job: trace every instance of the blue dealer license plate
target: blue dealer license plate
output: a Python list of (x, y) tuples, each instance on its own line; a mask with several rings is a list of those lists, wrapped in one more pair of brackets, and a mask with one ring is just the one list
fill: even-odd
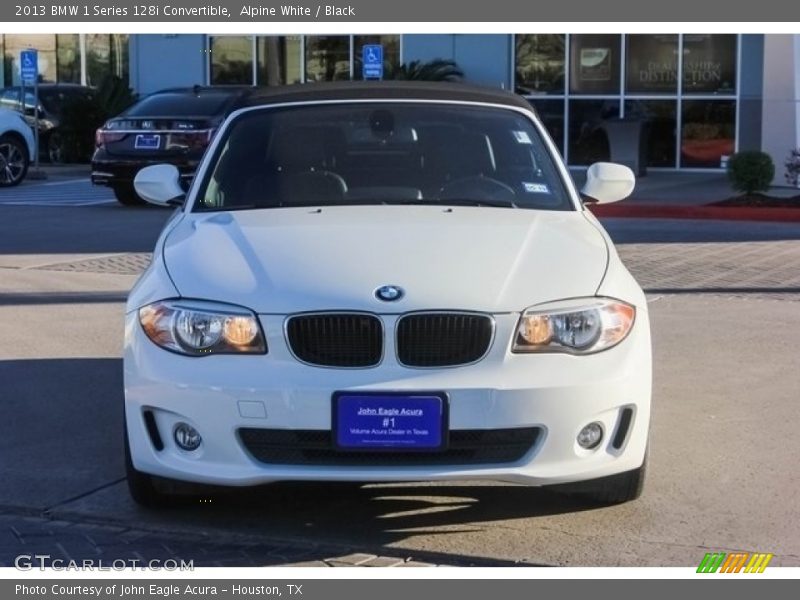
[(137, 134), (135, 140), (135, 149), (150, 150), (158, 150), (160, 147), (161, 139), (161, 135), (157, 134)]
[(440, 393), (357, 393), (339, 392), (333, 395), (333, 425), (336, 448), (344, 450), (395, 450), (422, 451), (441, 450), (446, 447), (448, 406), (446, 394)]

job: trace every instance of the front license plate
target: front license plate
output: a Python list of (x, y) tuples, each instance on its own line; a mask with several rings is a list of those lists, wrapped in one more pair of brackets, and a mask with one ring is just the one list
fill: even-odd
[(339, 392), (333, 395), (333, 424), (336, 447), (345, 450), (387, 450), (428, 451), (445, 449), (447, 442), (447, 427), (448, 407), (447, 396), (442, 393), (357, 393)]
[(135, 140), (135, 149), (152, 150), (157, 150), (160, 148), (161, 140), (161, 136), (158, 134), (137, 134)]

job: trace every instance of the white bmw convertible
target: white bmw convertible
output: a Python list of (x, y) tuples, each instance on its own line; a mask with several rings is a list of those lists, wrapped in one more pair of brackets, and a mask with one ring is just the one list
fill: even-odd
[(253, 92), (217, 131), (187, 194), (173, 165), (156, 165), (141, 170), (134, 181), (138, 195), (153, 203), (179, 206), (158, 240), (153, 261), (129, 295), (126, 314), (124, 364), (127, 476), (132, 497), (142, 505), (159, 506), (195, 485), (244, 486), (291, 480), (352, 482), (482, 480), (538, 486), (552, 485), (606, 504), (632, 500), (641, 493), (646, 462), (651, 396), (651, 342), (645, 295), (620, 260), (606, 232), (582, 203), (588, 198), (607, 203), (625, 198), (635, 186), (627, 167), (602, 162), (589, 167), (582, 195), (577, 192), (554, 146), (528, 102), (513, 94), (460, 85), (369, 82), (288, 87)]

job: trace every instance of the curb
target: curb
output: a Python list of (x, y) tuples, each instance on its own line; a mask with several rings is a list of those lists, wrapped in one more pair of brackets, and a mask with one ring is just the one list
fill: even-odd
[(789, 208), (732, 207), (710, 206), (640, 205), (624, 205), (610, 204), (604, 205), (592, 204), (587, 206), (596, 217), (631, 218), (703, 219), (724, 220), (755, 221), (800, 222), (800, 209)]

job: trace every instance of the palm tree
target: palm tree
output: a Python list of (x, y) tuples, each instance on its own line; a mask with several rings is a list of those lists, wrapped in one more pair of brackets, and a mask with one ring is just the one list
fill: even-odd
[(435, 59), (428, 62), (423, 62), (418, 60), (403, 64), (398, 67), (390, 68), (386, 69), (384, 79), (391, 80), (441, 81), (446, 81), (455, 82), (460, 81), (464, 78), (464, 74), (455, 61), (442, 59)]

